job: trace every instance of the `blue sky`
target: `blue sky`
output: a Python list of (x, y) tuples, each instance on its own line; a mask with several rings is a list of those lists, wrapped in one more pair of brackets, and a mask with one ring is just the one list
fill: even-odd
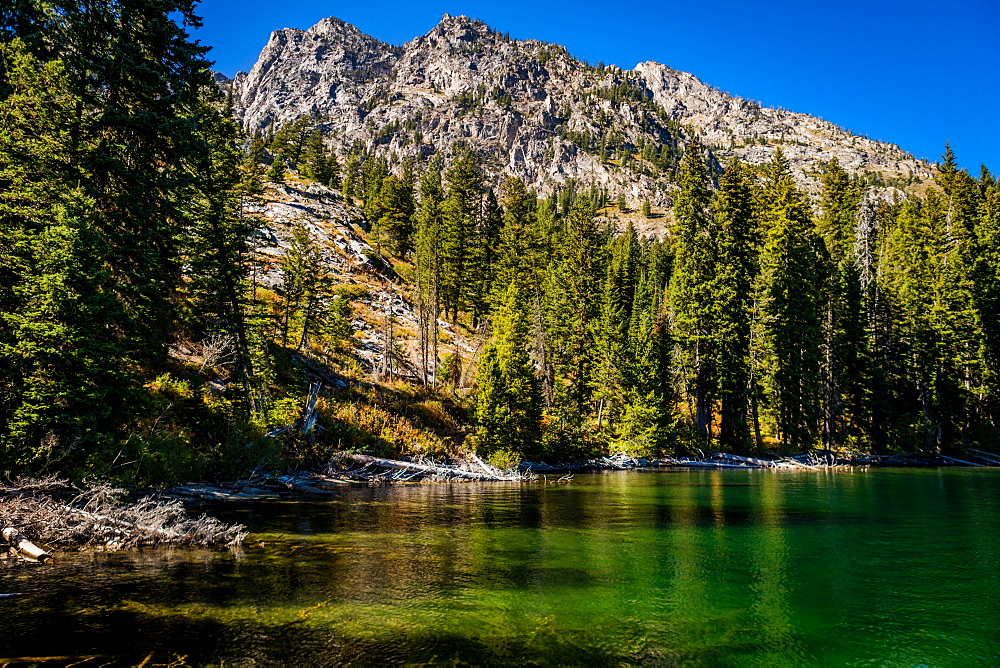
[(335, 16), (384, 41), (398, 45), (431, 29), (444, 13), (470, 15), (515, 38), (535, 38), (563, 44), (578, 58), (630, 68), (649, 59), (688, 72), (721, 89), (768, 105), (815, 115), (874, 139), (890, 141), (918, 156), (936, 161), (949, 140), (961, 164), (977, 176), (981, 162), (997, 174), (1000, 164), (1000, 0), (971, 0), (892, 2), (845, 0), (834, 2), (759, 0), (589, 2), (485, 2), (480, 0), (324, 1), (203, 0), (198, 9), (206, 24), (194, 35), (210, 47), (218, 70), (230, 76), (253, 65), (271, 30), (287, 27), (306, 29), (324, 17)]

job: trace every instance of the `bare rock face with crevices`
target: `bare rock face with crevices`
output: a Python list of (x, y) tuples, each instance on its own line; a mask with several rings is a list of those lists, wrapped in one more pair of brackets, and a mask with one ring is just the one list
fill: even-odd
[(478, 153), (488, 175), (497, 182), (506, 175), (517, 175), (542, 195), (570, 180), (606, 188), (611, 196), (638, 201), (648, 196), (655, 205), (669, 202), (680, 152), (697, 132), (721, 164), (734, 156), (754, 165), (769, 161), (780, 145), (801, 184), (812, 189), (821, 164), (835, 157), (849, 172), (875, 171), (880, 181), (891, 183), (930, 178), (930, 166), (893, 145), (861, 138), (816, 117), (765, 107), (710, 87), (693, 76), (650, 61), (625, 71), (613, 66), (595, 68), (570, 56), (563, 47), (534, 40), (513, 40), (476, 20), (446, 15), (435, 28), (400, 47), (386, 44), (335, 18), (324, 19), (308, 30), (275, 30), (250, 73), (239, 73), (231, 83), (237, 113), (248, 129), (265, 131), (307, 114), (319, 119), (326, 138), (343, 155), (360, 142), (367, 150), (384, 155), (392, 166), (438, 152), (448, 156), (463, 146)]
[(843, 168), (853, 172), (867, 170), (895, 175), (913, 175), (918, 178), (931, 178), (929, 166), (915, 159), (897, 146), (854, 135), (834, 124), (812, 116), (763, 106), (758, 103), (724, 93), (702, 82), (691, 74), (675, 70), (654, 61), (637, 64), (633, 71), (640, 75), (656, 101), (677, 121), (697, 129), (705, 143), (716, 147), (717, 154), (725, 158), (735, 156), (746, 162), (757, 164), (770, 160), (776, 146), (780, 145), (794, 168), (801, 171), (816, 170), (821, 162), (827, 162), (836, 157)]

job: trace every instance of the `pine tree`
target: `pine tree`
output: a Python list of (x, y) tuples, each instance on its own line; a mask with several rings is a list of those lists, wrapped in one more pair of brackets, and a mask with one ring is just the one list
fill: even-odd
[(376, 201), (383, 182), (389, 175), (388, 164), (384, 157), (369, 156), (361, 165), (361, 196), (363, 200), (363, 207), (370, 224), (379, 218), (369, 209)]
[(250, 308), (250, 245), (248, 241), (253, 222), (246, 212), (246, 204), (258, 198), (261, 188), (258, 157), (263, 150), (260, 139), (251, 141), (246, 154), (239, 150), (240, 130), (233, 118), (231, 97), (223, 107), (218, 93), (207, 90), (199, 127), (203, 149), (200, 160), (192, 161), (195, 189), (190, 199), (189, 223), (182, 247), (186, 278), (181, 293), (186, 297), (187, 311), (183, 323), (197, 338), (219, 336), (232, 341), (235, 384), (241, 388), (240, 408), (246, 418), (260, 409), (259, 396), (264, 390), (256, 381), (247, 318)]
[(469, 153), (463, 153), (452, 162), (445, 174), (447, 186), (446, 197), (442, 205), (442, 224), (440, 230), (440, 295), (444, 309), (455, 320), (459, 311), (469, 305), (470, 287), (468, 283), (470, 254), (481, 208), (482, 190), (482, 176), (474, 159)]
[(283, 303), (281, 328), (282, 346), (287, 346), (291, 342), (297, 343), (297, 348), (303, 347), (315, 319), (317, 309), (327, 283), (321, 255), (306, 226), (300, 223), (293, 227), (292, 241), (284, 255), (282, 267), (282, 289)]
[(825, 287), (823, 323), (823, 423), (824, 441), (827, 447), (840, 446), (849, 438), (856, 443), (863, 441), (869, 429), (869, 413), (868, 400), (871, 371), (869, 363), (867, 322), (860, 271), (855, 252), (855, 230), (860, 213), (861, 187), (857, 180), (852, 180), (835, 159), (825, 166), (821, 179), (823, 186), (817, 230), (824, 240), (831, 264)]
[(476, 436), (488, 452), (504, 449), (526, 455), (536, 454), (541, 428), (541, 396), (533, 365), (528, 354), (528, 325), (523, 309), (525, 298), (522, 287), (514, 282), (508, 288), (493, 317), (491, 339), (484, 349), (476, 377)]
[[(284, 123), (274, 135), (270, 144), (271, 153), (280, 154), (296, 166), (305, 158), (310, 157), (308, 147), (312, 138), (318, 130), (314, 131), (314, 121), (310, 115), (302, 115), (293, 121)], [(322, 141), (321, 134), (319, 138), (321, 145)]]
[(495, 273), (499, 242), (503, 221), (503, 212), (492, 189), (487, 187), (481, 201), (481, 208), (477, 216), (476, 229), (471, 239), (467, 260), (467, 271), (465, 284), (466, 302), (470, 310), (473, 324), (477, 326), (490, 309), (490, 295), (495, 283)]
[(594, 220), (595, 214), (592, 202), (585, 198), (579, 198), (565, 220), (565, 232), (556, 250), (557, 260), (546, 278), (545, 294), (546, 314), (546, 333), (554, 378), (552, 384), (552, 410), (567, 423), (578, 426), (588, 414), (592, 392), (594, 335), (594, 324), (598, 317), (601, 279), (604, 270), (600, 235)]
[[(11, 43), (4, 55), (4, 160), (6, 201), (3, 228), (15, 247), (7, 271), (19, 273), (1, 308), (9, 333), (0, 336), (21, 358), (2, 382), (11, 389), (4, 398), (12, 436), (11, 453), (23, 463), (41, 453), (50, 461), (70, 454), (80, 461), (119, 436), (140, 408), (139, 373), (155, 373), (166, 365), (166, 343), (175, 335), (177, 295), (183, 284), (183, 251), (190, 224), (198, 212), (191, 180), (209, 149), (200, 132), (206, 109), (202, 91), (214, 89), (204, 54), (208, 49), (191, 42), (178, 20), (190, 27), (200, 25), (189, 2), (151, 2), (94, 2), (85, 7), (59, 2), (35, 6), (45, 18), (31, 30), (33, 55)], [(24, 200), (50, 211), (46, 216), (25, 213)], [(12, 25), (25, 25), (20, 20), (29, 3), (14, 6)], [(59, 163), (63, 166), (40, 179), (45, 168)], [(44, 370), (58, 369), (58, 378)]]
[(611, 241), (608, 256), (608, 261), (600, 301), (600, 315), (594, 326), (595, 344), (594, 396), (599, 402), (599, 422), (612, 422), (629, 403), (628, 395), (637, 385), (637, 369), (634, 351), (631, 346), (630, 329), (638, 277), (641, 251), (638, 238), (633, 227), (629, 225), (623, 235)]
[(283, 183), (286, 177), (285, 158), (283, 154), (280, 152), (274, 155), (272, 162), (265, 175), (268, 181), (275, 183)]
[(755, 287), (756, 312), (755, 341), (758, 369), (766, 411), (781, 443), (793, 449), (811, 448), (818, 437), (821, 328), (820, 320), (821, 290), (825, 269), (819, 241), (813, 233), (806, 207), (793, 181), (786, 161), (779, 146), (767, 170), (763, 198), (764, 242), (760, 257), (760, 268)]
[[(930, 190), (922, 200), (912, 199), (902, 203), (886, 235), (880, 272), (881, 285), (895, 309), (893, 324), (901, 353), (896, 362), (901, 377), (893, 413), (911, 416), (909, 435), (915, 445), (934, 451), (947, 446), (965, 435), (974, 435), (980, 408), (980, 398), (989, 394), (989, 354), (984, 346), (992, 317), (981, 310), (989, 301), (980, 301), (976, 259), (988, 257), (975, 235), (977, 203), (980, 193), (977, 183), (954, 165), (954, 156), (948, 153), (938, 179), (945, 191)], [(984, 289), (990, 282), (984, 275)]]
[(421, 180), (419, 205), (415, 214), (415, 257), (420, 327), (421, 367), (424, 385), (428, 384), (426, 374), (428, 367), (434, 370), (433, 385), (437, 384), (436, 371), (439, 365), (438, 352), (438, 322), (441, 308), (440, 287), (440, 273), (442, 209), (444, 198), (440, 158), (435, 157), (429, 164)]
[(392, 255), (403, 257), (412, 249), (412, 219), (414, 212), (414, 206), (412, 190), (394, 175), (388, 175), (383, 180), (378, 192), (370, 202), (366, 202), (366, 214), (372, 223), (372, 233), (376, 240)]
[(838, 159), (834, 158), (825, 165), (820, 176), (822, 187), (820, 202), (820, 214), (817, 221), (817, 231), (826, 243), (827, 249), (834, 263), (838, 264), (852, 256), (856, 220), (863, 191), (859, 180), (853, 179), (840, 165)]
[(325, 183), (328, 187), (336, 189), (341, 188), (341, 173), (339, 161), (335, 146), (331, 146), (326, 158), (327, 178)]
[(317, 128), (311, 132), (302, 152), (302, 171), (304, 175), (328, 187), (333, 187), (335, 179), (335, 162), (331, 165), (330, 160), (332, 155), (325, 147), (321, 131)]
[(535, 217), (536, 199), (533, 193), (529, 192), (521, 179), (509, 176), (502, 185), (500, 202), (503, 210), (503, 219), (498, 242), (499, 248), (497, 253), (494, 303), (499, 301), (509, 285), (516, 282), (528, 286), (534, 284), (536, 267), (539, 262), (537, 256), (539, 243), (535, 236)]
[(719, 347), (715, 332), (714, 317), (716, 313), (714, 289), (717, 252), (710, 209), (711, 183), (700, 142), (696, 138), (686, 149), (680, 171), (680, 191), (675, 199), (676, 239), (675, 261), (670, 286), (670, 304), (674, 325), (673, 339), (677, 349), (677, 357), (682, 388), (695, 407), (694, 420), (698, 433), (706, 439), (711, 438), (711, 420), (714, 402), (718, 395)]
[[(264, 171), (262, 167), (266, 150), (266, 144), (263, 137), (259, 131), (253, 131), (242, 162), (241, 171), (243, 175), (243, 191), (249, 196), (257, 196), (263, 191), (263, 185)], [(232, 105), (233, 100), (229, 99), (228, 106)]]
[(201, 91), (214, 87), (204, 55), (209, 49), (191, 42), (184, 26), (201, 25), (190, 1), (178, 0), (150, 3), (143, 0), (101, 0), (83, 8), (73, 3), (59, 3), (54, 15), (72, 89), (79, 100), (74, 124), (69, 130), (73, 160), (79, 169), (81, 186), (96, 203), (89, 220), (111, 250), (107, 259), (125, 315), (117, 328), (122, 344), (149, 369), (164, 365), (175, 305), (174, 294), (181, 281), (180, 242), (190, 181), (188, 159), (197, 157), (203, 145), (198, 140), (198, 115), (202, 107)]
[(997, 438), (997, 428), (1000, 424), (1000, 187), (983, 166), (980, 179), (981, 197), (976, 224), (977, 253), (974, 260), (973, 275), (975, 300), (983, 332), (982, 346), (984, 363), (987, 370), (985, 382), (988, 388), (988, 395), (983, 410), (990, 429), (981, 438), (992, 440)]
[[(611, 423), (613, 447), (638, 455), (655, 455), (672, 451), (676, 429), (673, 350), (667, 318), (665, 299), (670, 272), (670, 257), (667, 245), (661, 242), (651, 242), (644, 249), (630, 239), (627, 233), (615, 241), (609, 266), (634, 267), (634, 295), (629, 313), (627, 342), (622, 352), (623, 357), (615, 362), (621, 382), (616, 404), (605, 415)], [(624, 286), (622, 279), (633, 272), (612, 269), (608, 275), (618, 274), (615, 282)], [(626, 294), (619, 288), (615, 292)]]
[(10, 92), (0, 104), (5, 121), (0, 130), (0, 256), (0, 416), (3, 465), (34, 468), (61, 459), (76, 450), (86, 452), (109, 440), (125, 417), (136, 390), (122, 349), (111, 332), (122, 315), (109, 271), (100, 258), (109, 251), (100, 236), (89, 224), (88, 215), (95, 205), (76, 184), (70, 137), (77, 100), (62, 61), (41, 62), (29, 53), (20, 38), (0, 45), (0, 58)]
[(753, 207), (754, 195), (750, 173), (742, 163), (735, 159), (728, 164), (719, 182), (719, 188), (713, 205), (717, 235), (716, 277), (713, 286), (715, 306), (715, 327), (719, 348), (719, 394), (721, 401), (719, 436), (720, 445), (729, 451), (740, 451), (749, 448), (750, 389), (752, 385), (750, 362), (750, 321), (753, 305), (753, 286), (757, 271), (757, 258), (760, 242), (757, 218)]
[(358, 192), (361, 188), (361, 162), (357, 155), (352, 154), (347, 157), (344, 168), (344, 174), (342, 182), (342, 193), (345, 199), (352, 201), (358, 197), (360, 193)]

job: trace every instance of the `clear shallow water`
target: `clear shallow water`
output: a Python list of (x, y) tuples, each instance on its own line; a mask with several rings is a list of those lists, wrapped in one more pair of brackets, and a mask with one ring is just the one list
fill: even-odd
[(320, 502), (269, 502), (224, 510), (226, 520), (245, 522), (253, 532), (241, 555), (223, 551), (154, 550), (119, 554), (66, 554), (55, 567), (0, 568), (0, 592), (25, 592), (28, 597), (0, 601), (0, 657), (103, 656), (118, 663), (165, 662), (183, 656), (188, 664), (222, 663), (304, 664), (409, 662), (740, 665), (1000, 665), (1000, 470), (925, 470), (855, 472), (682, 471), (578, 475), (571, 485), (434, 485), (348, 490), (336, 500)]

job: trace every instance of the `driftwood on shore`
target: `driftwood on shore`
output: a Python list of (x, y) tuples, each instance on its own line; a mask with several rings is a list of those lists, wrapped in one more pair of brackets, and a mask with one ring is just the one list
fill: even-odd
[(897, 467), (917, 466), (922, 467), (954, 466), (977, 467), (1000, 465), (1000, 456), (968, 448), (961, 459), (937, 453), (899, 453), (891, 455), (826, 451), (816, 451), (790, 457), (775, 457), (771, 459), (754, 458), (718, 452), (696, 458), (667, 458), (652, 460), (651, 465), (661, 467), (723, 468), (745, 469), (750, 468), (797, 470), (815, 470), (837, 468), (868, 467), (872, 466)]
[(526, 462), (521, 466), (539, 475), (604, 470), (655, 470), (661, 468), (747, 469), (800, 470), (818, 470), (874, 466), (895, 467), (917, 466), (922, 467), (954, 466), (969, 467), (1000, 466), (1000, 455), (966, 447), (961, 453), (961, 458), (934, 453), (899, 453), (891, 455), (826, 451), (816, 451), (789, 457), (773, 455), (769, 459), (718, 452), (687, 457), (682, 456), (653, 458), (633, 457), (622, 453), (581, 462), (553, 464)]
[(24, 555), (41, 563), (52, 559), (52, 554), (37, 546), (21, 533), (17, 528), (11, 527), (4, 527), (0, 532), (5, 546), (9, 553), (17, 555), (18, 554)]
[(125, 490), (104, 485), (81, 489), (63, 480), (48, 478), (31, 480), (21, 479), (0, 485), (0, 524), (3, 528), (2, 535), (8, 553), (41, 561), (51, 559), (51, 551), (40, 546), (102, 547), (114, 549), (156, 544), (235, 545), (241, 543), (247, 533), (241, 525), (228, 525), (206, 516), (191, 517), (179, 501), (146, 497), (133, 501), (127, 500)]
[(467, 460), (448, 465), (427, 460), (405, 461), (360, 454), (337, 453), (323, 472), (309, 471), (279, 475), (257, 475), (250, 479), (215, 484), (191, 483), (174, 487), (160, 494), (161, 498), (191, 501), (220, 502), (247, 502), (293, 496), (335, 496), (339, 490), (352, 485), (379, 485), (423, 481), (513, 481), (570, 482), (574, 473), (604, 470), (627, 470), (654, 471), (662, 468), (761, 469), (792, 471), (815, 471), (842, 468), (880, 466), (1000, 466), (1000, 455), (968, 449), (961, 459), (938, 455), (908, 453), (887, 455), (817, 451), (791, 457), (774, 456), (770, 459), (717, 452), (697, 457), (668, 457), (656, 458), (634, 457), (621, 453), (580, 462), (557, 464), (523, 462), (518, 472), (502, 472), (472, 453), (466, 455)]
[(457, 467), (387, 459), (365, 455), (356, 454), (347, 456), (348, 459), (363, 466), (422, 475), (433, 475), (445, 478), (457, 478), (480, 481), (517, 481), (525, 479), (523, 475), (507, 475), (494, 469), (477, 457), (473, 460), (487, 472), (472, 471)]
[(428, 461), (406, 461), (356, 454), (340, 454), (333, 458), (324, 472), (308, 471), (279, 475), (259, 475), (249, 479), (214, 484), (190, 483), (173, 487), (159, 494), (163, 498), (192, 501), (239, 503), (281, 498), (291, 496), (336, 496), (340, 490), (353, 485), (380, 485), (405, 482), (428, 481), (489, 481), (508, 482), (534, 480), (537, 476), (530, 472), (503, 472), (492, 466), (474, 454), (468, 455), (469, 460), (452, 465), (441, 464)]

